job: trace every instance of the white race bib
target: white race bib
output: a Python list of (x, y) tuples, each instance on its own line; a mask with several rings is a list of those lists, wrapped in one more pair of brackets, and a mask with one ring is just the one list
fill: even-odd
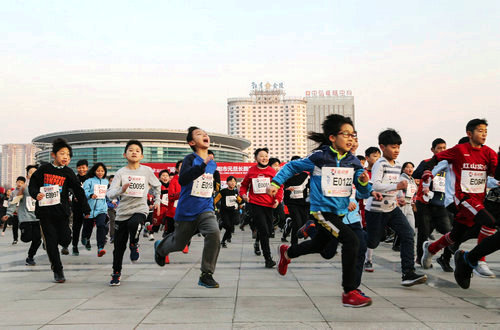
[(468, 193), (484, 193), (486, 186), (487, 175), (486, 171), (480, 171), (462, 170), (461, 177), (461, 188), (463, 192)]
[(194, 179), (191, 192), (191, 196), (199, 197), (204, 198), (211, 198), (214, 190), (213, 185), (213, 174), (207, 173), (205, 173), (199, 177), (195, 180)]
[(94, 185), (94, 195), (98, 196), (97, 197), (97, 199), (105, 199), (106, 194), (107, 190), (107, 185), (96, 185), (98, 184)]
[(445, 191), (445, 184), (446, 180), (445, 177), (441, 176), (435, 176), (432, 181), (433, 181), (433, 191), (435, 192), (439, 192), (444, 193)]
[(168, 205), (168, 194), (166, 193), (167, 194), (163, 194), (161, 199), (161, 203), (166, 206)]
[(336, 167), (323, 167), (322, 170), (321, 180), (321, 184), (322, 190), (324, 195), (328, 197), (350, 197), (352, 193), (352, 189), (354, 174), (354, 168)]
[(36, 204), (36, 200), (35, 200), (29, 196), (27, 196), (25, 201), (26, 203), (26, 209), (30, 212), (34, 212), (35, 210)]
[(7, 208), (9, 203), (8, 204), (8, 200), (4, 200), (3, 203), (3, 207), (6, 208)]
[(267, 187), (270, 185), (271, 179), (268, 177), (258, 177), (252, 179), (252, 185), (253, 193), (256, 194), (265, 194), (266, 192)]
[(290, 198), (293, 199), (302, 199), (304, 195), (304, 188), (306, 187), (298, 186), (290, 186), (295, 190), (291, 191)]
[(129, 183), (131, 184), (129, 186), (123, 195), (133, 197), (137, 197), (139, 198), (144, 196), (146, 189), (146, 181), (144, 176), (125, 176), (122, 180), (122, 185)]
[(49, 185), (51, 186), (46, 186), (40, 187), (40, 192), (44, 194), (44, 197), (39, 202), (39, 206), (43, 207), (46, 206), (50, 206), (60, 204), (60, 189), (58, 185)]
[(394, 209), (397, 205), (396, 200), (394, 196), (387, 196), (389, 197), (384, 197), (381, 202), (381, 206), (382, 210), (386, 211), (390, 211)]
[(415, 183), (411, 182), (408, 182), (408, 186), (406, 190), (406, 194), (405, 197), (410, 199), (413, 198), (413, 197), (417, 191), (417, 187)]
[(174, 207), (177, 208), (178, 202), (178, 200), (175, 200), (174, 203)]
[(230, 196), (226, 196), (226, 206), (229, 208), (237, 208), (237, 197), (234, 195)]

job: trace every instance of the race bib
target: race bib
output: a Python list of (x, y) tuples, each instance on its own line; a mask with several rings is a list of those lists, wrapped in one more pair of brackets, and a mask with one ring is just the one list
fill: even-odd
[(8, 200), (4, 200), (3, 203), (3, 207), (6, 208), (8, 207)]
[(174, 203), (174, 207), (177, 208), (178, 202), (178, 200), (175, 200)]
[(161, 203), (166, 206), (168, 205), (168, 194), (163, 194), (162, 198), (161, 199)]
[(389, 197), (384, 197), (381, 202), (381, 209), (385, 211), (390, 211), (394, 209), (397, 206), (396, 201), (394, 196), (387, 196)]
[(125, 176), (127, 177), (123, 177), (122, 184), (123, 185), (128, 183), (130, 184), (124, 194), (126, 196), (134, 197), (138, 197), (139, 198), (144, 196), (146, 189), (146, 181), (144, 176)]
[(291, 190), (290, 198), (293, 199), (302, 199), (304, 196), (304, 187), (300, 186), (292, 186), (290, 187), (295, 189), (292, 192)]
[(417, 187), (416, 184), (412, 183), (413, 182), (408, 182), (408, 185), (405, 196), (407, 198), (413, 198), (413, 197), (417, 191)]
[(468, 193), (484, 193), (486, 185), (487, 175), (486, 171), (480, 171), (462, 170), (461, 177), (461, 188), (463, 192)]
[(39, 206), (43, 207), (46, 206), (50, 206), (60, 204), (60, 189), (58, 185), (49, 185), (51, 186), (46, 186), (40, 187), (40, 192), (44, 194), (44, 196), (39, 202)]
[(433, 191), (435, 192), (439, 192), (444, 193), (445, 191), (445, 184), (446, 180), (445, 177), (441, 176), (435, 176), (432, 181), (433, 181)]
[(26, 209), (30, 212), (34, 212), (35, 210), (36, 204), (36, 200), (35, 200), (29, 196), (27, 196), (25, 201), (26, 203)]
[(234, 194), (233, 196), (226, 196), (226, 206), (229, 208), (237, 208), (237, 198)]
[(106, 194), (107, 190), (107, 185), (94, 185), (94, 195), (98, 196), (97, 197), (97, 199), (105, 199)]
[(268, 177), (258, 177), (252, 179), (252, 185), (253, 193), (256, 194), (265, 194), (267, 188), (270, 184), (271, 179)]
[(207, 173), (205, 173), (199, 177), (195, 180), (194, 179), (193, 184), (191, 192), (191, 196), (199, 197), (204, 198), (208, 198), (212, 197), (213, 191), (214, 190), (213, 185), (213, 174)]
[(328, 197), (347, 197), (351, 196), (354, 174), (354, 168), (334, 167), (322, 167), (321, 185), (322, 189), (324, 195)]

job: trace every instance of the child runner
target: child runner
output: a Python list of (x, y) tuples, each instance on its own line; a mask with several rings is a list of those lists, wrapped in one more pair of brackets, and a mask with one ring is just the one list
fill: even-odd
[(161, 185), (161, 193), (160, 197), (161, 201), (160, 208), (160, 214), (154, 213), (153, 216), (153, 221), (152, 225), (148, 226), (147, 231), (148, 229), (148, 237), (150, 241), (154, 240), (154, 233), (158, 232), (161, 226), (162, 225), (166, 226), (165, 220), (166, 218), (168, 202), (168, 196), (169, 184), (170, 178), (168, 170), (164, 169), (159, 172), (159, 178)]
[[(3, 217), (4, 225), (3, 232), (6, 230), (8, 222), (12, 224), (13, 241), (12, 246), (18, 243), (19, 220), (17, 211), (17, 207), (19, 202), (18, 192), (22, 192), (22, 188), (25, 184), (26, 178), (21, 176), (16, 179), (16, 187), (11, 190), (9, 189), (7, 206), (6, 213), (7, 215)], [(8, 212), (10, 208), (11, 212)]]
[(180, 197), (181, 187), (179, 183), (179, 174), (181, 170), (182, 164), (182, 160), (176, 161), (175, 170), (175, 174), (171, 179), (169, 184), (168, 197), (168, 203), (165, 224), (163, 238), (169, 234), (174, 232), (175, 228), (175, 223), (174, 219), (179, 198)]
[[(400, 181), (404, 180), (408, 182), (406, 189), (402, 191), (398, 197), (398, 207), (402, 210), (403, 214), (407, 219), (413, 231), (415, 232), (415, 218), (413, 210), (414, 203), (413, 198), (417, 190), (417, 186), (412, 176), (414, 169), (414, 164), (410, 162), (403, 163), (400, 177)], [(395, 251), (400, 251), (400, 240), (396, 233), (394, 240), (392, 249)]]
[[(72, 204), (73, 217), (72, 228), (72, 246), (73, 244), (72, 254), (77, 257), (79, 254), (78, 244), (80, 239), (80, 232), (81, 232), (84, 220), (82, 209), (78, 206), (81, 205), (74, 195), (73, 197)], [(77, 167), (77, 178), (82, 188), (83, 184), (87, 178), (88, 166), (88, 162), (86, 159), (78, 160), (76, 167)], [(87, 251), (91, 249), (90, 241), (86, 239), (82, 235), (82, 245), (86, 246)], [(62, 254), (67, 254), (65, 250)]]
[(204, 245), (201, 264), (201, 273), (198, 284), (208, 288), (218, 288), (219, 284), (213, 278), (220, 249), (220, 232), (215, 214), (213, 201), (214, 181), (213, 175), (217, 166), (213, 159), (213, 155), (208, 155), (208, 149), (210, 145), (210, 138), (205, 131), (197, 127), (189, 127), (186, 139), (193, 152), (185, 157), (182, 163), (182, 167), (178, 182), (181, 186), (181, 192), (175, 215), (175, 231), (163, 239), (155, 242), (155, 262), (161, 266), (165, 266), (165, 258), (169, 253), (182, 250), (197, 230), (204, 236)]
[(108, 208), (106, 201), (106, 194), (108, 187), (108, 180), (106, 179), (107, 169), (105, 165), (101, 162), (95, 163), (88, 173), (88, 178), (84, 183), (83, 188), (85, 192), (91, 212), (89, 219), (85, 219), (83, 227), (82, 236), (89, 240), (92, 234), (94, 222), (97, 228), (96, 238), (98, 250), (97, 251), (97, 256), (102, 257), (106, 252), (105, 248), (107, 229), (106, 224)]
[(57, 139), (53, 141), (51, 155), (53, 159), (53, 163), (48, 163), (43, 165), (33, 174), (29, 183), (29, 192), (31, 197), (37, 200), (35, 211), (36, 216), (40, 221), (41, 228), (44, 236), (46, 249), (54, 275), (54, 280), (57, 284), (65, 282), (65, 278), (58, 248), (59, 243), (64, 247), (69, 245), (71, 241), (71, 230), (69, 226), (70, 205), (69, 204), (69, 189), (73, 189), (72, 190), (86, 219), (89, 217), (90, 211), (83, 189), (75, 174), (71, 169), (67, 167), (72, 156), (72, 147), (63, 139)]
[(227, 188), (225, 188), (220, 191), (221, 197), (221, 211), (222, 226), (225, 230), (225, 232), (221, 242), (221, 247), (226, 248), (227, 246), (226, 242), (230, 240), (232, 236), (232, 231), (234, 227), (235, 219), (239, 217), (239, 206), (242, 201), (238, 194), (238, 190), (234, 187), (236, 187), (236, 178), (233, 176), (229, 176), (226, 181), (227, 183)]
[(114, 247), (113, 256), (113, 269), (112, 278), (110, 282), (111, 287), (120, 285), (121, 273), (124, 254), (129, 240), (130, 256), (131, 263), (136, 263), (139, 259), (138, 243), (142, 225), (149, 211), (147, 200), (147, 194), (150, 186), (155, 198), (155, 209), (158, 213), (160, 209), (160, 182), (154, 174), (152, 169), (146, 166), (141, 165), (140, 162), (143, 158), (143, 146), (141, 142), (136, 140), (129, 140), (126, 145), (124, 155), (127, 160), (128, 164), (116, 172), (114, 179), (107, 193), (108, 198), (112, 200), (119, 197), (120, 201), (117, 210), (115, 222)]

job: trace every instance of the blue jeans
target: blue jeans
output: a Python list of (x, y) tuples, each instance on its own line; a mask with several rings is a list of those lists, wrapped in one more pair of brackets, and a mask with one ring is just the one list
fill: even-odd
[(401, 241), (401, 245), (400, 252), (402, 273), (405, 274), (415, 270), (414, 265), (414, 232), (407, 220), (400, 209), (397, 206), (395, 209), (388, 213), (365, 211), (366, 225), (366, 230), (368, 235), (367, 242), (368, 248), (374, 249), (379, 245), (381, 237), (382, 237), (386, 226), (388, 226), (396, 232)]

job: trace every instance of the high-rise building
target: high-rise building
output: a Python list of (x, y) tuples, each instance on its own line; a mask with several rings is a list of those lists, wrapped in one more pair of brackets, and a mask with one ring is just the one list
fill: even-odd
[[(322, 123), (328, 114), (338, 114), (349, 117), (354, 121), (355, 119), (355, 115), (354, 98), (351, 90), (315, 90), (311, 91), (306, 91), (307, 109), (307, 132), (322, 132)], [(307, 144), (307, 151), (309, 152), (316, 147), (316, 143), (308, 139)]]
[(17, 176), (25, 176), (25, 167), (30, 164), (35, 164), (35, 154), (38, 149), (33, 144), (6, 144), (2, 146), (1, 169), (1, 184), (5, 187), (14, 187)]
[(270, 157), (277, 157), (282, 161), (288, 161), (293, 155), (305, 156), (307, 152), (306, 145), (307, 130), (306, 125), (306, 101), (304, 97), (286, 97), (282, 82), (272, 84), (252, 83), (252, 89), (249, 97), (228, 98), (228, 135), (236, 135), (251, 141), (251, 146), (246, 150), (251, 160), (255, 149), (261, 147), (269, 147)]

